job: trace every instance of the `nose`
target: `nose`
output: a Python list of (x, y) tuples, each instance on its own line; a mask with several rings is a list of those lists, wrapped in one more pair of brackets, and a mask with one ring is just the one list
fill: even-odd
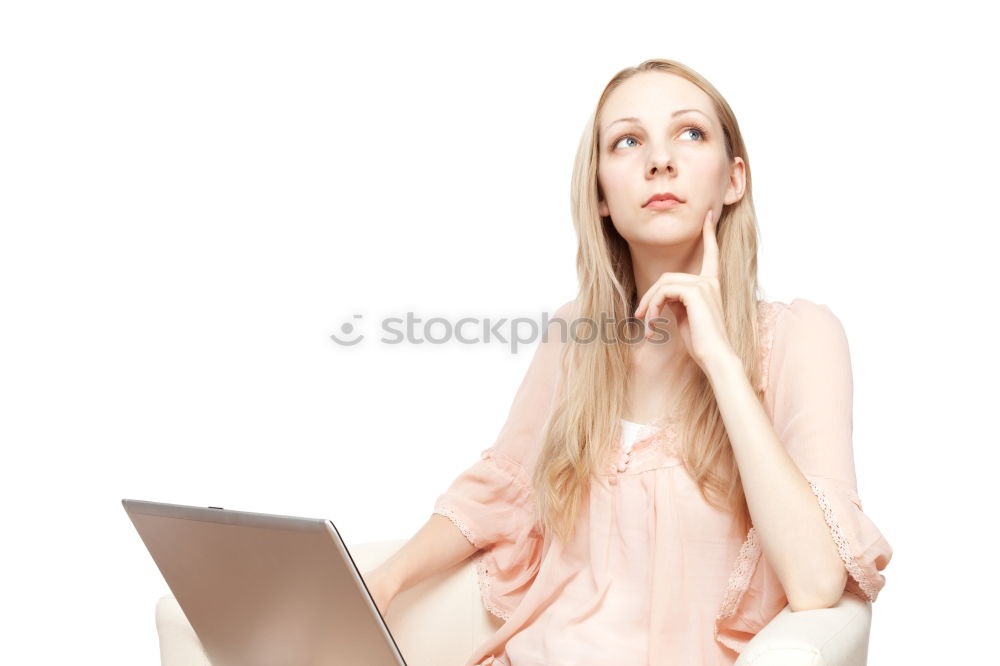
[(676, 169), (672, 159), (664, 150), (660, 149), (650, 154), (650, 158), (647, 167), (647, 174), (651, 176), (664, 172), (673, 173)]

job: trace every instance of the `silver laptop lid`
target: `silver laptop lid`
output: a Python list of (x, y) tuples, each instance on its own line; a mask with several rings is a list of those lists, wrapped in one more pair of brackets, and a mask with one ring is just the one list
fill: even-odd
[(285, 516), (123, 499), (123, 506), (195, 632), (213, 666), (406, 666), (404, 661), (336, 527), (328, 520)]

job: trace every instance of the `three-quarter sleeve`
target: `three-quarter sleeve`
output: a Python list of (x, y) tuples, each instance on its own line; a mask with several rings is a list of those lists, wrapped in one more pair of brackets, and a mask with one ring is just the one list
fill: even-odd
[(445, 492), (436, 499), (433, 512), (448, 517), (478, 551), (473, 555), (484, 606), (496, 616), (507, 621), (533, 582), (539, 568), (543, 542), (531, 480), (535, 459), (541, 447), (545, 427), (553, 409), (560, 380), (561, 351), (565, 341), (564, 330), (573, 300), (558, 309), (547, 328), (546, 335), (536, 348), (526, 373), (516, 393), (505, 422), (494, 444), (481, 452), (479, 459), (455, 478)]
[(853, 421), (853, 377), (847, 337), (840, 321), (828, 307), (803, 299), (795, 299), (779, 318), (775, 327), (769, 374), (771, 408), (776, 434), (808, 481), (824, 514), (829, 530), (849, 574), (846, 589), (872, 603), (886, 582), (881, 570), (885, 569), (892, 555), (892, 548), (873, 522), (863, 511), (857, 488), (852, 439)]
[[(849, 575), (844, 589), (864, 600), (874, 602), (885, 583), (884, 571), (892, 556), (892, 547), (868, 515), (864, 513), (857, 489), (853, 449), (853, 378), (847, 337), (840, 321), (828, 307), (799, 297), (777, 312), (767, 338), (768, 353), (764, 400), (776, 434), (808, 482), (823, 513), (832, 538)], [(727, 596), (717, 627), (716, 637), (731, 647), (742, 646), (779, 611), (785, 602), (780, 580), (762, 554), (752, 527), (732, 576)]]

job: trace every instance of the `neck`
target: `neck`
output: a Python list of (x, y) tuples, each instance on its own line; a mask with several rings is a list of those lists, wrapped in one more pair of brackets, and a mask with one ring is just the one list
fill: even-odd
[(637, 298), (641, 298), (663, 273), (671, 272), (698, 275), (702, 259), (702, 243), (700, 237), (684, 243), (669, 246), (629, 243), (634, 277), (637, 290)]

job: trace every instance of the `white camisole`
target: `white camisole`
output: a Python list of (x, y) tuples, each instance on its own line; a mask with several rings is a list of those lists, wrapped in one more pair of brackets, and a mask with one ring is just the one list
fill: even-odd
[(623, 450), (629, 450), (636, 439), (641, 429), (645, 427), (645, 425), (621, 419), (623, 434)]

